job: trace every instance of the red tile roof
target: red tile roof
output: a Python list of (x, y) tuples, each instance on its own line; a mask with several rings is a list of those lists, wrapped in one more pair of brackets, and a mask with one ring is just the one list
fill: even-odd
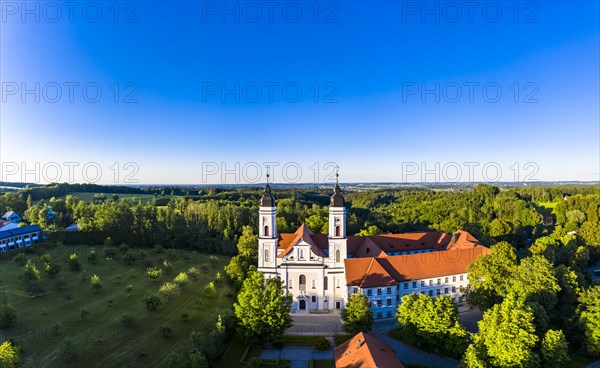
[(366, 333), (360, 332), (349, 340), (334, 349), (335, 363), (336, 368), (404, 368), (403, 364), (399, 361), (391, 347), (372, 336)]
[(291, 252), (293, 248), (298, 242), (303, 241), (309, 244), (311, 251), (316, 255), (320, 257), (327, 257), (327, 256), (319, 245), (315, 240), (317, 238), (321, 238), (320, 236), (315, 238), (315, 235), (306, 224), (302, 224), (296, 231), (294, 234), (279, 234), (279, 243), (278, 248), (284, 248), (283, 252), (279, 253), (277, 257), (281, 258), (285, 256)]
[(394, 285), (403, 281), (424, 279), (466, 273), (466, 269), (469, 264), (482, 254), (489, 254), (489, 248), (479, 245), (470, 247), (456, 246), (448, 250), (416, 254), (393, 256), (382, 258), (353, 258), (344, 260), (347, 285), (361, 288)]

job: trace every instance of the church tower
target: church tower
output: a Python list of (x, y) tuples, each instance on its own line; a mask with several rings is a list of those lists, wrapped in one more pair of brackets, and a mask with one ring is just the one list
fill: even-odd
[(346, 217), (345, 202), (340, 189), (338, 181), (339, 174), (336, 174), (336, 185), (334, 190), (334, 194), (331, 196), (329, 210), (329, 239), (341, 239), (346, 238)]
[(333, 196), (331, 196), (329, 210), (329, 229), (328, 233), (329, 243), (329, 265), (334, 268), (343, 267), (343, 262), (347, 255), (346, 244), (346, 215), (345, 202), (338, 183), (339, 176), (336, 172), (336, 183)]
[(268, 181), (269, 176), (267, 173), (267, 181), (261, 201), (259, 209), (259, 227), (258, 231), (259, 245), (259, 268), (276, 268), (277, 244), (278, 236), (276, 224), (276, 206), (275, 201), (271, 193), (271, 188)]

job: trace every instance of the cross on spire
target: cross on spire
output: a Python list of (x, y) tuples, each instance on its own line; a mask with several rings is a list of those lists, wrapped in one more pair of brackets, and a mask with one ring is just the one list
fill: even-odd
[(269, 180), (270, 174), (269, 175), (270, 170), (270, 166), (268, 165), (266, 166), (267, 170), (266, 179), (267, 185), (269, 184)]

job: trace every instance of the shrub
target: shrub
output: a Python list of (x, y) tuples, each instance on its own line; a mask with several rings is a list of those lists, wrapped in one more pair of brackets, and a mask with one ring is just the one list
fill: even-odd
[(164, 339), (168, 339), (172, 337), (173, 333), (172, 329), (168, 326), (166, 325), (162, 325), (159, 327), (161, 335)]
[(188, 320), (189, 320), (189, 313), (186, 311), (185, 311), (181, 313), (181, 318), (183, 322), (184, 320), (184, 322)]
[(44, 253), (40, 258), (40, 259), (44, 264), (49, 263), (51, 263), (51, 255), (47, 253)]
[(125, 243), (121, 243), (118, 248), (120, 253), (124, 254), (129, 251), (129, 246)]
[(152, 268), (148, 268), (146, 272), (147, 276), (151, 278), (151, 279), (155, 279), (159, 278), (162, 274), (163, 270), (157, 267), (150, 267)]
[(218, 271), (215, 277), (215, 282), (220, 284), (223, 280), (222, 274), (219, 272)]
[(212, 296), (216, 295), (216, 291), (215, 284), (214, 282), (211, 282), (205, 286), (205, 294), (208, 296)]
[(331, 347), (331, 343), (326, 338), (321, 336), (318, 336), (314, 338), (313, 343), (313, 348), (317, 350), (324, 351), (329, 350)]
[(145, 261), (147, 258), (147, 254), (143, 250), (139, 250), (137, 254), (137, 258), (142, 261)]
[(177, 368), (184, 367), (185, 365), (185, 359), (182, 355), (182, 354), (172, 351), (167, 355), (165, 359), (164, 366), (166, 368)]
[(114, 243), (111, 237), (110, 236), (106, 238), (104, 242), (104, 245), (108, 247), (112, 247), (114, 244)]
[(59, 265), (54, 263), (50, 263), (45, 263), (44, 266), (45, 271), (47, 274), (49, 278), (54, 278), (59, 274), (61, 269)]
[(0, 346), (0, 366), (9, 368), (20, 367), (20, 366), (19, 348), (9, 341), (4, 341)]
[(79, 347), (73, 339), (67, 338), (61, 343), (60, 348), (60, 357), (63, 361), (68, 362), (72, 362), (78, 359), (80, 355), (80, 351)]
[(107, 248), (104, 250), (104, 254), (105, 258), (114, 258), (118, 253), (117, 249), (113, 248)]
[(165, 273), (166, 274), (168, 275), (172, 273), (172, 268), (171, 264), (168, 260), (164, 260), (162, 266), (164, 267), (162, 267)]
[(22, 277), (23, 281), (27, 282), (32, 280), (36, 281), (40, 279), (40, 275), (38, 270), (31, 260), (27, 260), (26, 264), (23, 267), (23, 272)]
[(81, 266), (77, 253), (74, 253), (69, 256), (69, 264), (71, 271), (76, 272), (80, 271), (81, 270)]
[(61, 291), (64, 290), (67, 284), (64, 278), (59, 278), (55, 283), (55, 288), (57, 291)]
[(128, 294), (132, 292), (133, 290), (133, 286), (130, 284), (126, 286), (126, 291)]
[(52, 326), (50, 329), (50, 333), (55, 336), (58, 336), (60, 333), (63, 327), (61, 323), (57, 323), (53, 325)]
[(14, 306), (10, 304), (4, 304), (0, 306), (0, 328), (5, 329), (9, 329), (15, 326), (17, 321), (17, 314)]
[(183, 273), (180, 273), (175, 277), (174, 282), (175, 283), (180, 287), (182, 288), (186, 287), (189, 283), (189, 278), (187, 274), (188, 273), (181, 272)]
[(82, 308), (80, 312), (81, 319), (83, 319), (91, 314), (91, 313), (88, 309), (84, 308)]
[(179, 287), (174, 283), (170, 282), (166, 282), (160, 287), (159, 291), (166, 299), (170, 299), (175, 296), (178, 295), (179, 291)]
[(92, 264), (96, 264), (97, 263), (99, 258), (98, 254), (95, 249), (91, 248), (90, 252), (87, 257), (88, 262)]
[(17, 264), (21, 266), (23, 266), (27, 263), (28, 259), (26, 255), (23, 253), (18, 253), (13, 259), (13, 261)]
[(100, 292), (103, 286), (103, 285), (100, 278), (95, 274), (91, 276), (90, 279), (92, 290), (96, 293)]
[(121, 316), (120, 321), (121, 325), (126, 328), (132, 328), (136, 326), (137, 322), (134, 316), (135, 315), (129, 314), (131, 313), (126, 313)]
[(152, 292), (147, 292), (144, 298), (143, 299), (144, 305), (145, 303), (146, 310), (151, 312), (156, 310), (159, 309), (163, 302), (163, 298), (161, 294), (160, 293)]
[(124, 256), (123, 261), (126, 265), (130, 265), (134, 264), (137, 260), (137, 256), (135, 251), (131, 250), (130, 250), (126, 252)]
[(26, 282), (25, 287), (25, 291), (31, 295), (40, 295), (45, 293), (45, 289), (44, 288), (38, 280), (30, 280)]
[(154, 250), (156, 254), (160, 254), (164, 253), (165, 250), (163, 246), (159, 244), (155, 244), (157, 245), (154, 245)]
[(166, 253), (167, 258), (171, 260), (175, 260), (177, 257), (177, 256), (174, 250), (170, 249), (168, 249)]
[(190, 277), (194, 280), (198, 280), (200, 276), (200, 271), (195, 267), (193, 266), (189, 268), (187, 272)]

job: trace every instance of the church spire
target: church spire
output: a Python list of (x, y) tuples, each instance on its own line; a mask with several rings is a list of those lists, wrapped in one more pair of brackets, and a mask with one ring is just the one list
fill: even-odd
[(331, 197), (330, 202), (330, 207), (344, 207), (345, 203), (344, 199), (341, 193), (341, 189), (339, 186), (339, 172), (336, 172), (336, 184), (334, 189), (334, 193)]
[(275, 207), (275, 201), (271, 193), (271, 188), (269, 184), (269, 174), (267, 171), (266, 180), (266, 185), (264, 190), (264, 194), (261, 200), (261, 207)]

